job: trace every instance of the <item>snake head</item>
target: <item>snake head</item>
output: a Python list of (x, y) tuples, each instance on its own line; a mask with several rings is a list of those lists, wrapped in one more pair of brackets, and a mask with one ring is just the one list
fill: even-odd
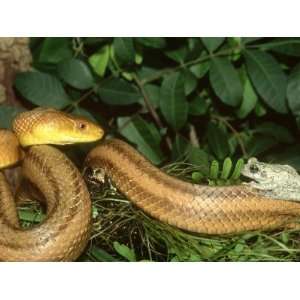
[(104, 134), (104, 130), (97, 124), (83, 117), (79, 117), (50, 108), (39, 108), (37, 109), (19, 114), (15, 119), (13, 123), (13, 129), (17, 136), (22, 146), (27, 146), (41, 144), (55, 144), (60, 145), (93, 142), (102, 138)]

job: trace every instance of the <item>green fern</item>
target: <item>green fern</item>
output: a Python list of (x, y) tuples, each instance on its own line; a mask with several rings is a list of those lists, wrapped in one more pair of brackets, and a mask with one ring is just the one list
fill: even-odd
[[(209, 185), (227, 185), (236, 184), (240, 182), (241, 171), (244, 165), (243, 159), (238, 159), (234, 165), (231, 158), (227, 157), (223, 162), (222, 168), (220, 168), (220, 164), (217, 160), (213, 160), (210, 165), (209, 172), (207, 179)], [(192, 173), (192, 178), (195, 183), (201, 182), (206, 177), (201, 172), (197, 171)]]

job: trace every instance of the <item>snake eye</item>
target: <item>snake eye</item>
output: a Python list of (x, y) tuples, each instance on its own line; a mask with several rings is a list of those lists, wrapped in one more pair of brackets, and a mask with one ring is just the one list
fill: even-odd
[(78, 127), (80, 128), (78, 129), (85, 129), (86, 128), (86, 124), (82, 123), (79, 123)]
[(256, 166), (258, 165), (252, 164), (249, 169), (250, 169), (250, 172), (253, 173), (257, 173), (259, 170), (260, 169)]

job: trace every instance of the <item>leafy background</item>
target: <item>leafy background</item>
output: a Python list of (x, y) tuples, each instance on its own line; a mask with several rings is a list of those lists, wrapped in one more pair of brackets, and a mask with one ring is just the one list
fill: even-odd
[[(105, 129), (108, 136), (120, 136), (133, 145), (157, 166), (162, 166), (168, 163), (184, 161), (198, 167), (196, 172), (192, 173), (192, 180), (199, 182), (208, 176), (212, 161), (222, 163), (228, 156), (234, 164), (240, 158), (246, 159), (255, 156), (264, 161), (270, 162), (287, 163), (300, 170), (300, 144), (298, 139), (300, 122), (300, 38), (270, 38), (208, 37), (204, 38), (116, 37), (114, 38), (32, 38), (33, 71), (18, 74), (15, 81), (15, 90), (25, 108), (29, 109), (38, 106), (54, 107), (58, 109), (86, 116), (100, 123)], [(20, 108), (0, 104), (0, 127), (9, 127), (12, 119)], [(124, 245), (115, 243), (114, 248), (118, 253), (122, 253), (131, 250)], [(88, 150), (80, 146), (75, 154), (75, 160)]]

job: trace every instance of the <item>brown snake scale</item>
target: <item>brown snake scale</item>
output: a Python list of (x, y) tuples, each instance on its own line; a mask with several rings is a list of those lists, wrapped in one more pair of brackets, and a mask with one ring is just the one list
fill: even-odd
[[(54, 147), (45, 145), (34, 145), (38, 143), (45, 144), (49, 142), (62, 144), (100, 140), (104, 131), (97, 125), (83, 118), (73, 116), (50, 109), (39, 109), (22, 114), (15, 122), (15, 134), (21, 133), (22, 145), (31, 146), (26, 151), (22, 166), (23, 176), (38, 188), (47, 207), (47, 215), (41, 223), (26, 230), (20, 227), (15, 200), (4, 175), (0, 170), (0, 261), (68, 261), (77, 259), (87, 244), (90, 236), (91, 226), (91, 201), (86, 185), (80, 173), (71, 161), (60, 151)], [(136, 205), (154, 218), (188, 231), (206, 234), (229, 234), (255, 230), (268, 230), (286, 227), (296, 228), (300, 213), (300, 202), (270, 199), (261, 195), (255, 190), (245, 185), (218, 187), (191, 184), (172, 177), (155, 167), (132, 147), (126, 143), (117, 139), (111, 139), (100, 143), (86, 157), (85, 165), (94, 169), (101, 169), (109, 176), (119, 190), (123, 193)], [(0, 130), (0, 168), (13, 165), (23, 155), (18, 144), (18, 140), (11, 131)], [(12, 149), (7, 151), (7, 144), (12, 145)]]
[(6, 181), (2, 173), (0, 176), (0, 260), (5, 261), (57, 261), (74, 260), (80, 255), (87, 243), (90, 235), (91, 221), (91, 204), (88, 191), (80, 173), (70, 160), (61, 152), (53, 147), (43, 145), (43, 146), (32, 146), (27, 153), (23, 163), (23, 175), (38, 187), (46, 199), (48, 212), (46, 220), (37, 226), (28, 230), (24, 230), (20, 229), (16, 220), (16, 211), (13, 197), (8, 191)]
[(166, 174), (155, 167), (132, 147), (120, 140), (112, 139), (104, 142), (92, 150), (88, 155), (85, 164), (94, 168), (100, 168), (110, 177), (117, 187), (123, 193), (135, 204), (153, 217), (182, 229), (205, 234), (227, 234), (259, 229), (265, 230), (283, 227), (297, 220), (300, 215), (300, 203), (290, 201), (269, 199), (259, 195), (253, 190), (244, 185), (220, 187), (197, 185), (182, 181)]

